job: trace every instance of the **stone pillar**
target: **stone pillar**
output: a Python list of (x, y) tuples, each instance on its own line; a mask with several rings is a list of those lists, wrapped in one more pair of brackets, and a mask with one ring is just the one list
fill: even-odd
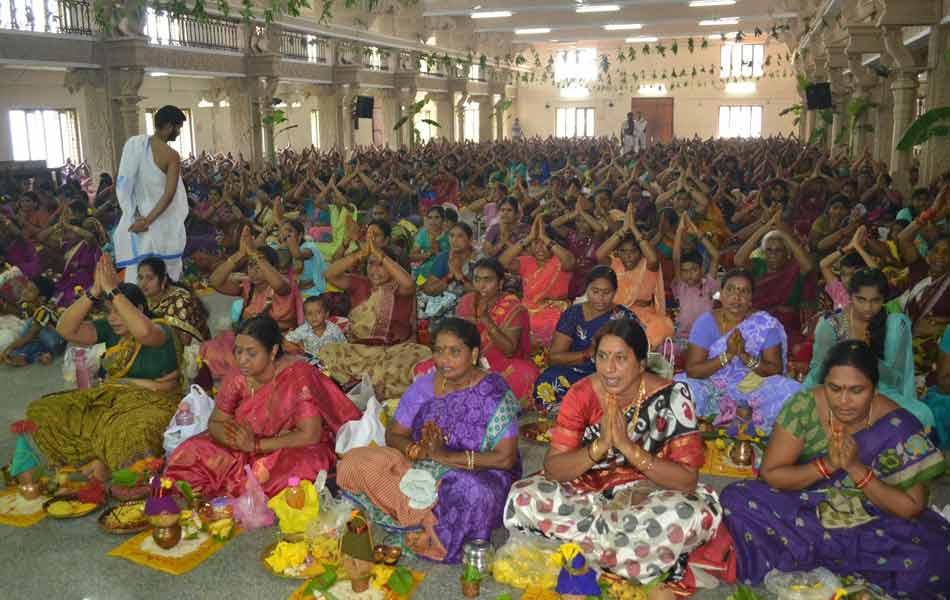
[(254, 79), (245, 77), (227, 78), (223, 85), (229, 104), (229, 117), (232, 137), (236, 152), (244, 156), (253, 164), (258, 164), (263, 157), (257, 149), (260, 145), (260, 134), (256, 125), (259, 121), (255, 116), (255, 108), (251, 98), (256, 96), (254, 88)]
[(106, 76), (110, 110), (112, 117), (113, 148), (116, 154), (114, 162), (118, 165), (125, 142), (131, 137), (139, 134), (142, 115), (139, 104), (144, 98), (140, 94), (145, 72), (143, 68), (137, 67), (121, 67), (108, 69)]
[(467, 94), (460, 94), (459, 98), (455, 104), (455, 108), (458, 120), (457, 135), (456, 140), (462, 143), (465, 139), (465, 121), (466, 117), (465, 112), (465, 105), (469, 98)]
[(274, 147), (274, 124), (264, 121), (273, 114), (274, 110), (272, 102), (277, 91), (278, 77), (271, 76), (269, 77), (256, 77), (252, 79), (255, 93), (251, 100), (252, 108), (253, 123), (255, 131), (263, 131), (263, 135), (259, 133), (252, 137), (254, 156), (272, 163), (277, 159)]
[[(928, 57), (929, 68), (926, 107), (930, 109), (938, 107), (950, 106), (950, 63), (946, 58), (950, 48), (950, 24), (934, 25), (931, 30)], [(922, 150), (921, 185), (926, 185), (950, 168), (950, 139), (936, 137), (929, 140)]]
[(894, 125), (893, 124), (893, 95), (890, 89), (890, 79), (881, 81), (872, 97), (878, 105), (875, 114), (874, 130), (875, 134), (872, 149), (872, 154), (875, 160), (885, 162), (891, 161), (892, 142)]
[[(514, 111), (514, 104), (507, 111), (501, 112), (496, 115), (495, 126), (495, 139), (500, 142), (506, 138), (505, 115), (510, 111)], [(498, 102), (503, 102), (507, 99), (506, 95), (502, 94), (498, 98)]]
[(492, 121), (492, 115), (494, 111), (494, 107), (490, 96), (482, 96), (479, 101), (479, 141), (489, 141), (493, 140)]
[(899, 70), (891, 85), (894, 101), (893, 110), (892, 149), (890, 161), (890, 173), (897, 183), (903, 186), (907, 184), (906, 178), (911, 165), (913, 156), (911, 152), (902, 152), (897, 150), (896, 146), (914, 118), (917, 94), (917, 75), (915, 71)]
[(84, 110), (80, 116), (81, 135), (85, 160), (90, 166), (94, 177), (100, 173), (106, 172), (114, 176), (118, 171), (117, 151), (114, 145), (112, 126), (108, 111), (102, 109), (110, 104), (104, 82), (105, 77), (102, 69), (78, 68), (67, 70), (64, 80), (64, 87), (72, 94), (82, 93)]
[(437, 120), (441, 126), (440, 135), (449, 141), (454, 141), (456, 137), (455, 132), (455, 122), (452, 98), (452, 94), (438, 94), (433, 96), (436, 108)]

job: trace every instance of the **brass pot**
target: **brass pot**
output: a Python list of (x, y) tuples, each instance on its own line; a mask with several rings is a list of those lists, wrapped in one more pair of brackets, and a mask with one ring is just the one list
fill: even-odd
[(43, 491), (43, 487), (40, 482), (32, 482), (19, 483), (18, 487), (18, 491), (21, 497), (27, 500), (34, 500), (40, 497)]
[(754, 462), (754, 454), (753, 445), (750, 440), (736, 440), (733, 444), (729, 452), (729, 456), (734, 463), (739, 466), (751, 466)]
[(180, 518), (180, 514), (176, 514), (164, 512), (160, 514), (149, 516), (149, 521), (155, 528), (164, 527), (170, 527), (178, 523)]
[(366, 591), (369, 587), (370, 583), (370, 577), (365, 576), (354, 579), (351, 579), (351, 590), (355, 593), (362, 593)]
[(161, 548), (167, 550), (177, 545), (181, 539), (182, 531), (181, 527), (177, 522), (173, 525), (169, 526), (161, 526), (153, 528), (152, 533), (153, 540)]

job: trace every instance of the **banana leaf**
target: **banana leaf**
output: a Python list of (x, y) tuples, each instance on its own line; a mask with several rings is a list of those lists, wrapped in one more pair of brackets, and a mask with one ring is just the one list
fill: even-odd
[(403, 115), (398, 119), (393, 128), (394, 132), (398, 130), (407, 122), (408, 122), (412, 115)]
[(439, 128), (441, 127), (440, 123), (431, 119), (422, 119), (421, 122), (429, 125), (432, 126)]
[(909, 127), (897, 145), (897, 150), (905, 152), (910, 151), (913, 147), (921, 145), (933, 137), (947, 137), (950, 133), (950, 107), (939, 107), (926, 112), (915, 120)]

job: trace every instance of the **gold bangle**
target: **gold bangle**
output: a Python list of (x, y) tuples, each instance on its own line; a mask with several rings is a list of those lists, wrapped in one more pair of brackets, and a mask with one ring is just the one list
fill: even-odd
[(594, 440), (587, 448), (587, 452), (588, 456), (592, 463), (596, 464), (598, 461), (595, 456), (596, 447), (595, 447), (598, 440)]

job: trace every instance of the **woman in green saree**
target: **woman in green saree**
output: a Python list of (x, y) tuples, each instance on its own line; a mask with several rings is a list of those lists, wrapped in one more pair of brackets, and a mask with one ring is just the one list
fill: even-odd
[[(167, 324), (149, 319), (145, 297), (136, 285), (121, 283), (108, 255), (103, 255), (96, 267), (93, 286), (70, 306), (60, 318), (56, 331), (68, 341), (83, 347), (105, 342), (107, 349), (101, 361), (106, 374), (105, 381), (89, 388), (53, 393), (32, 402), (27, 408), (27, 417), (36, 424), (35, 443), (53, 465), (80, 465), (87, 476), (107, 481), (112, 471), (122, 468), (140, 459), (161, 456), (164, 431), (177, 408), (181, 395), (178, 367), (179, 351), (176, 345), (177, 338)], [(105, 300), (106, 319), (85, 320), (98, 300)]]
[(737, 579), (748, 584), (759, 584), (770, 570), (793, 571), (824, 567), (841, 576), (859, 574), (895, 597), (939, 599), (950, 595), (950, 580), (945, 570), (950, 558), (950, 524), (929, 506), (927, 483), (945, 472), (944, 457), (929, 440), (918, 419), (879, 392), (878, 355), (861, 341), (842, 341), (829, 350), (818, 387), (789, 398), (777, 420), (760, 468), (761, 480), (731, 484), (720, 494), (727, 528), (734, 542), (734, 551), (724, 555), (733, 557)]

